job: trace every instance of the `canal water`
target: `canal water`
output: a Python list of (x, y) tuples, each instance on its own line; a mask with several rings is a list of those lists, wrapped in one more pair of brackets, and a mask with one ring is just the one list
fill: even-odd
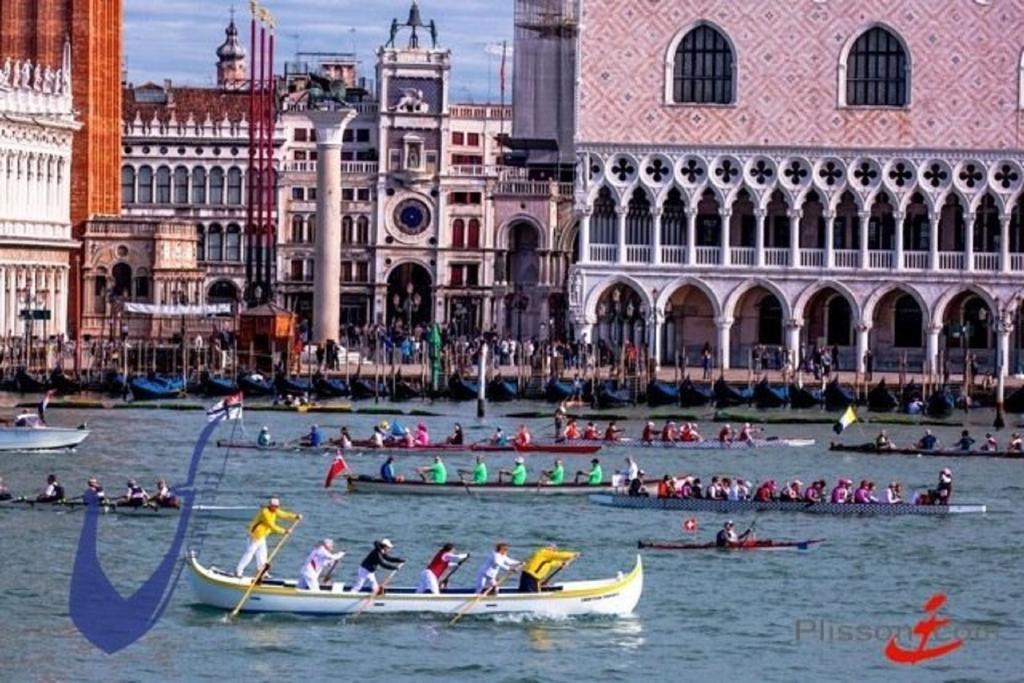
[[(881, 490), (894, 478), (911, 491), (932, 487), (942, 466), (954, 468), (956, 500), (988, 504), (989, 514), (945, 517), (841, 517), (767, 513), (756, 516), (759, 537), (782, 539), (826, 538), (826, 543), (807, 552), (676, 553), (644, 551), (645, 587), (636, 615), (625, 619), (469, 618), (450, 629), (442, 619), (414, 617), (318, 618), (274, 615), (246, 616), (226, 625), (220, 612), (197, 606), (184, 574), (162, 618), (142, 640), (114, 655), (104, 655), (78, 633), (68, 615), (69, 580), (83, 513), (0, 509), (0, 631), (4, 680), (183, 680), (270, 679), (563, 681), (570, 676), (581, 680), (626, 681), (650, 678), (786, 681), (801, 679), (926, 681), (1021, 680), (1018, 650), (1024, 640), (1021, 615), (1024, 461), (829, 454), (826, 444), (834, 437), (828, 425), (772, 425), (769, 435), (816, 438), (815, 447), (731, 452), (606, 449), (599, 455), (607, 473), (631, 453), (652, 477), (666, 473), (725, 474), (754, 480), (873, 479)], [(395, 584), (410, 583), (441, 543), (451, 540), (474, 555), (452, 583), (471, 582), (479, 559), (498, 540), (508, 540), (517, 559), (550, 542), (583, 552), (565, 579), (609, 577), (633, 567), (638, 539), (710, 540), (725, 520), (722, 515), (605, 509), (581, 499), (482, 500), (470, 495), (426, 499), (346, 494), (342, 486), (322, 487), (330, 456), (223, 450), (209, 447), (204, 455), (203, 472), (224, 471), (218, 493), (198, 502), (254, 506), (272, 494), (307, 517), (274, 565), (275, 575), (295, 574), (312, 545), (330, 535), (348, 552), (338, 575), (349, 581), (374, 538), (388, 536), (408, 563)], [(72, 425), (87, 419), (93, 434), (75, 454), (0, 455), (0, 474), (13, 493), (34, 493), (52, 471), (75, 496), (89, 476), (98, 476), (110, 494), (120, 494), (128, 477), (151, 487), (156, 478), (183, 481), (194, 441), (206, 423), (202, 411), (130, 410), (50, 410), (50, 423)], [(157, 565), (171, 541), (176, 518), (109, 516), (100, 521), (100, 554), (106, 572), (124, 596), (132, 593)], [(243, 434), (237, 422), (220, 425), (217, 437), (253, 438), (264, 423), (278, 439), (295, 438), (316, 422), (331, 433), (345, 423), (356, 437), (367, 435), (379, 416), (246, 412)], [(918, 647), (909, 629), (925, 616), (922, 606), (936, 592), (949, 597), (941, 613), (952, 620), (927, 646), (959, 637), (964, 644), (950, 655), (910, 667), (893, 664), (883, 654), (887, 638), (897, 632), (903, 649)], [(551, 409), (545, 405), (509, 404), (482, 421), (472, 417), (470, 404), (418, 405), (438, 416), (397, 418), (411, 427), (422, 418), (438, 438), (461, 420), (470, 439), (484, 438), (498, 424), (510, 432), (520, 420), (500, 416), (508, 412)], [(204, 562), (231, 568), (244, 548), (246, 520), (212, 519), (189, 540)], [(383, 458), (372, 454), (347, 457), (355, 472), (374, 474)], [(855, 424), (842, 437), (847, 444), (873, 438), (871, 428)], [(916, 440), (920, 427), (888, 428), (897, 444)], [(398, 469), (408, 475), (431, 458), (401, 455)], [(648, 410), (636, 409), (622, 425), (635, 437)], [(978, 412), (971, 430), (980, 439), (992, 417)], [(551, 464), (552, 456), (529, 457), (531, 476)], [(511, 455), (491, 454), (490, 469), (511, 465)], [(567, 456), (567, 470), (586, 469), (587, 457)], [(550, 420), (527, 420), (536, 435), (548, 433)], [(472, 463), (469, 455), (446, 458), (450, 470)], [(684, 534), (680, 524), (692, 516), (700, 525), (697, 534)], [(960, 427), (934, 430), (948, 444)], [(745, 530), (755, 516), (739, 515), (736, 526)]]

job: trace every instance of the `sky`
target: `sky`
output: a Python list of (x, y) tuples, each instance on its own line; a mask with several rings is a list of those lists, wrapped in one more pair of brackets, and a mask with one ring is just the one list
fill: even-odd
[[(129, 82), (137, 84), (147, 81), (162, 83), (166, 78), (180, 84), (212, 85), (215, 80), (216, 48), (223, 42), (232, 7), (236, 9), (236, 21), (243, 44), (248, 48), (249, 28), (249, 2), (245, 0), (124, 0), (124, 39), (125, 61)], [(272, 12), (277, 24), (276, 71), (280, 72), (282, 62), (297, 51), (350, 52), (354, 49), (362, 62), (360, 74), (372, 81), (376, 49), (387, 41), (392, 18), (404, 23), (408, 15), (410, 0), (264, 0), (263, 5)], [(511, 55), (512, 0), (419, 0), (423, 22), (437, 21), (440, 46), (452, 49), (451, 95), (453, 100), (466, 102), (499, 101), (500, 42), (508, 40)]]

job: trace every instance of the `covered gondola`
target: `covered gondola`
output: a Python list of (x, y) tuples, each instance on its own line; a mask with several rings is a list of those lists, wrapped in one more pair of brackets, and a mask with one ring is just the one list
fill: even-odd
[(897, 408), (900, 402), (894, 393), (887, 386), (885, 379), (881, 379), (879, 383), (868, 392), (867, 399), (867, 405), (869, 410), (875, 412), (889, 412)]
[(19, 368), (16, 372), (14, 378), (15, 386), (15, 390), (21, 393), (40, 393), (45, 391), (49, 388), (49, 384), (45, 381), (36, 378), (31, 375), (23, 368)]
[(778, 408), (787, 405), (789, 401), (789, 395), (788, 388), (784, 386), (778, 387), (771, 386), (766, 377), (756, 384), (753, 390), (753, 396), (756, 407), (761, 408)]
[(823, 395), (821, 389), (810, 389), (791, 383), (788, 391), (790, 403), (790, 407), (796, 409), (806, 409), (820, 406), (823, 402)]
[(492, 401), (499, 402), (505, 402), (515, 400), (519, 397), (518, 385), (515, 380), (511, 380), (499, 378), (495, 378), (488, 383), (487, 390), (487, 398)]
[(357, 400), (371, 399), (377, 397), (387, 397), (389, 394), (388, 385), (384, 382), (375, 383), (372, 379), (354, 378), (349, 383), (351, 398)]
[(713, 385), (713, 389), (716, 407), (721, 408), (732, 407), (749, 404), (753, 398), (753, 390), (749, 388), (738, 389), (729, 385), (723, 378), (719, 378)]
[(338, 398), (350, 396), (350, 388), (347, 382), (341, 379), (332, 379), (318, 373), (313, 380), (313, 386), (318, 396), (326, 398)]
[(714, 397), (713, 393), (709, 387), (705, 386), (700, 386), (687, 377), (682, 382), (679, 389), (679, 405), (684, 408), (689, 407), (701, 407), (707, 405)]
[(619, 387), (617, 383), (609, 380), (598, 385), (596, 393), (596, 400), (599, 408), (615, 408), (635, 405), (634, 397), (631, 391), (626, 387)]
[(547, 400), (553, 402), (563, 402), (573, 397), (573, 383), (552, 378), (547, 384), (545, 392)]
[(1004, 408), (1007, 412), (1015, 414), (1024, 413), (1024, 387), (1018, 389), (1004, 400)]
[(238, 386), (246, 397), (254, 397), (269, 396), (274, 393), (274, 384), (272, 380), (268, 379), (259, 373), (243, 373), (238, 376)]
[(294, 377), (289, 377), (280, 373), (275, 376), (274, 382), (276, 390), (280, 394), (291, 394), (296, 395), (311, 394), (315, 391), (312, 380), (308, 378)]
[(56, 368), (50, 373), (49, 386), (60, 394), (64, 395), (77, 393), (82, 390), (82, 384), (76, 379), (67, 376), (61, 368)]
[(421, 390), (407, 380), (396, 378), (391, 395), (392, 401), (405, 401), (419, 398), (422, 394)]
[(181, 397), (185, 392), (185, 381), (179, 377), (151, 375), (146, 377), (135, 377), (130, 380), (129, 385), (134, 400), (163, 400)]
[(824, 399), (826, 410), (831, 412), (843, 410), (854, 403), (855, 397), (851, 390), (840, 385), (838, 378), (835, 378), (826, 385), (824, 392)]
[(215, 377), (205, 372), (201, 376), (201, 390), (204, 395), (213, 397), (226, 396), (236, 394), (239, 390), (239, 386), (237, 382), (229, 378), (223, 377)]
[(460, 375), (456, 374), (450, 378), (448, 385), (448, 397), (453, 400), (458, 401), (465, 401), (474, 400), (478, 397), (479, 383), (462, 378)]
[(651, 380), (647, 387), (646, 395), (648, 405), (654, 407), (666, 405), (678, 405), (680, 402), (680, 387), (676, 385), (656, 380)]
[(940, 418), (944, 418), (949, 416), (953, 413), (955, 406), (955, 399), (952, 393), (945, 386), (931, 394), (926, 402), (925, 407), (925, 412), (929, 417)]

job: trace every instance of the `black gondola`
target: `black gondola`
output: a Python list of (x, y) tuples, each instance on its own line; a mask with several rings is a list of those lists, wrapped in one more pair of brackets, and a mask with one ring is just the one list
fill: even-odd
[(706, 405), (713, 400), (714, 396), (710, 388), (706, 386), (700, 386), (687, 377), (682, 382), (679, 389), (679, 405), (684, 408), (691, 407), (701, 407)]
[(204, 371), (201, 375), (201, 391), (207, 396), (216, 397), (233, 395), (239, 391), (239, 384), (229, 378), (221, 377), (215, 377)]
[(456, 374), (451, 377), (448, 384), (448, 397), (453, 400), (458, 401), (464, 401), (475, 400), (478, 396), (478, 390), (479, 386), (478, 382), (470, 381), (463, 379), (460, 375)]
[(375, 385), (372, 380), (360, 378), (354, 378), (349, 382), (350, 394), (352, 399), (359, 400), (371, 399), (377, 397), (387, 397), (389, 393), (387, 384), (383, 382), (378, 383), (375, 392)]
[(869, 410), (875, 412), (889, 412), (897, 408), (900, 402), (894, 393), (887, 386), (885, 379), (881, 379), (879, 383), (868, 392), (867, 399), (867, 405)]
[(599, 408), (615, 408), (635, 405), (635, 401), (633, 396), (629, 389), (625, 387), (618, 387), (616, 382), (608, 380), (598, 385), (596, 393), (597, 404)]
[(46, 391), (49, 387), (48, 383), (37, 379), (28, 374), (24, 368), (19, 368), (16, 372), (14, 377), (15, 383), (15, 391), (22, 393), (38, 393)]
[(273, 395), (274, 391), (274, 384), (272, 380), (265, 378), (262, 374), (256, 373), (243, 373), (238, 376), (237, 384), (246, 397), (260, 397)]
[(350, 388), (347, 382), (341, 379), (331, 379), (318, 373), (314, 378), (313, 385), (318, 396), (326, 398), (335, 398), (346, 397), (350, 395)]
[(680, 401), (680, 388), (673, 384), (656, 380), (651, 380), (647, 387), (646, 395), (648, 405), (654, 407), (666, 405), (678, 405)]
[(1005, 411), (1015, 414), (1024, 413), (1024, 387), (1018, 389), (1004, 400), (1004, 407)]
[(944, 418), (952, 414), (955, 407), (955, 399), (951, 391), (944, 387), (934, 392), (927, 400), (925, 406), (925, 412), (929, 417)]
[(823, 402), (823, 395), (821, 389), (809, 389), (805, 387), (801, 387), (794, 383), (789, 384), (789, 391), (790, 407), (796, 409), (806, 409), (820, 406)]
[(280, 394), (289, 394), (296, 395), (311, 394), (315, 391), (312, 381), (308, 378), (292, 378), (288, 377), (283, 374), (277, 374), (274, 381), (276, 390)]
[(749, 404), (752, 400), (753, 396), (753, 391), (749, 388), (741, 389), (737, 389), (729, 385), (723, 378), (719, 378), (713, 385), (713, 389), (716, 407), (721, 408), (732, 407)]
[(499, 378), (495, 378), (490, 381), (487, 386), (487, 398), (492, 401), (501, 402), (516, 400), (519, 395), (518, 386), (516, 381)]
[(824, 392), (824, 399), (826, 410), (831, 412), (836, 411), (843, 410), (854, 403), (855, 398), (852, 391), (840, 385), (838, 378), (835, 378), (826, 385)]
[(50, 373), (49, 386), (60, 394), (64, 395), (77, 393), (82, 390), (82, 384), (77, 380), (66, 376), (61, 368), (56, 368)]
[(391, 399), (394, 401), (406, 401), (421, 397), (421, 391), (409, 381), (400, 378), (396, 378), (393, 389)]
[(753, 397), (756, 407), (761, 408), (777, 408), (785, 406), (789, 403), (789, 395), (788, 388), (784, 386), (780, 387), (774, 387), (769, 384), (767, 378), (764, 378), (754, 386)]
[(569, 399), (573, 396), (573, 389), (572, 382), (568, 382), (555, 379), (551, 379), (546, 386), (545, 394), (548, 401), (555, 402), (562, 402)]

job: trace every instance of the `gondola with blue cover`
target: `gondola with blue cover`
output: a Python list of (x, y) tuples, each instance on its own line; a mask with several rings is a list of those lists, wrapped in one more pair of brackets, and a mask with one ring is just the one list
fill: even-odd
[(753, 392), (754, 404), (759, 408), (778, 408), (783, 407), (789, 403), (789, 395), (788, 388), (784, 386), (780, 387), (772, 387), (766, 378), (764, 378), (755, 385)]
[(699, 385), (687, 377), (682, 382), (679, 389), (679, 405), (684, 408), (693, 407), (701, 407), (706, 405), (714, 399), (713, 391), (708, 387)]
[(824, 392), (824, 399), (826, 410), (831, 412), (843, 410), (854, 403), (855, 398), (852, 391), (840, 385), (838, 378), (835, 378), (826, 385)]
[(889, 412), (895, 409), (899, 406), (900, 402), (896, 395), (889, 389), (884, 378), (879, 383), (868, 392), (867, 399), (867, 405), (869, 410), (873, 412)]
[(21, 393), (39, 393), (44, 392), (49, 388), (49, 384), (45, 381), (40, 380), (28, 374), (24, 368), (19, 368), (16, 372), (14, 377), (15, 385), (15, 390)]
[(810, 389), (806, 387), (802, 387), (792, 382), (789, 386), (789, 391), (790, 407), (796, 409), (806, 409), (820, 406), (824, 400), (822, 391), (819, 389)]
[(371, 399), (377, 397), (385, 397), (389, 396), (389, 388), (385, 382), (380, 382), (376, 384), (376, 392), (374, 380), (369, 379), (357, 378), (352, 379), (349, 383), (350, 393), (351, 398), (357, 400)]
[(145, 377), (134, 377), (128, 382), (134, 400), (163, 400), (181, 397), (185, 393), (186, 385), (185, 380), (180, 377), (161, 376), (152, 374)]
[(492, 401), (499, 402), (505, 402), (515, 400), (519, 397), (518, 385), (515, 380), (509, 380), (498, 377), (491, 380), (487, 386), (487, 398)]
[(341, 379), (332, 379), (318, 373), (314, 378), (313, 383), (314, 388), (318, 396), (325, 398), (338, 398), (350, 396), (350, 388), (347, 382)]
[(315, 390), (312, 380), (308, 378), (294, 377), (289, 377), (279, 372), (275, 377), (274, 381), (276, 390), (280, 394), (288, 394), (295, 395), (312, 394)]
[(654, 407), (668, 405), (679, 405), (680, 401), (680, 388), (676, 385), (656, 380), (651, 380), (647, 387), (646, 395), (648, 405)]
[(596, 393), (596, 400), (599, 408), (615, 408), (635, 405), (635, 401), (631, 391), (626, 387), (619, 387), (615, 381), (607, 380), (598, 385)]
[(948, 388), (943, 387), (929, 396), (925, 404), (925, 412), (929, 417), (942, 418), (950, 416), (953, 412), (956, 404), (954, 395)]
[(720, 408), (733, 407), (750, 404), (753, 398), (753, 390), (749, 388), (738, 389), (729, 385), (723, 378), (719, 378), (713, 385), (713, 389), (716, 407)]
[(257, 397), (270, 396), (274, 394), (274, 382), (259, 373), (250, 373), (240, 373), (237, 382), (239, 388), (246, 397)]
[(464, 401), (475, 400), (478, 396), (478, 392), (479, 386), (478, 382), (466, 380), (456, 373), (450, 379), (448, 385), (448, 397), (453, 400), (458, 401)]
[(49, 384), (51, 388), (56, 390), (60, 395), (65, 395), (77, 393), (82, 390), (82, 386), (81, 382), (64, 374), (63, 368), (53, 368), (49, 378)]
[(223, 377), (215, 377), (204, 371), (201, 375), (201, 392), (207, 396), (216, 397), (227, 396), (235, 394), (239, 391), (239, 386), (237, 382), (229, 378)]

